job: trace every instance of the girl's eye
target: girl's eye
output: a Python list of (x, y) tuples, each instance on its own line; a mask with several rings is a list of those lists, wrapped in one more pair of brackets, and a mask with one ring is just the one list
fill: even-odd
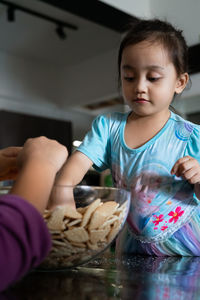
[(159, 77), (148, 77), (148, 79), (150, 82), (154, 82), (159, 80), (161, 78)]
[(134, 77), (124, 77), (124, 80), (130, 82), (134, 80)]

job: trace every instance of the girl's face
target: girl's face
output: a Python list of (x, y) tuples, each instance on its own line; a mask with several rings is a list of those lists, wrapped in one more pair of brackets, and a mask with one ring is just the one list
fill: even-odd
[(160, 44), (154, 43), (152, 44), (146, 41), (144, 41), (137, 44), (126, 47), (123, 51), (121, 65), (121, 73), (122, 91), (125, 101), (136, 115), (141, 116), (146, 116), (163, 113), (168, 113), (169, 106), (174, 97), (174, 93), (181, 93), (187, 83), (188, 78), (188, 74), (186, 73), (178, 77), (174, 66), (170, 59), (168, 54)]

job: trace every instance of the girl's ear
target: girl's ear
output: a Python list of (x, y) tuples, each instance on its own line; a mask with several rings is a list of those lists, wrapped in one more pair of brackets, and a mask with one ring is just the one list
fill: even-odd
[(176, 94), (180, 94), (183, 91), (187, 84), (189, 80), (189, 76), (188, 73), (184, 73), (182, 74), (181, 74), (177, 80), (176, 89), (175, 87), (175, 92)]

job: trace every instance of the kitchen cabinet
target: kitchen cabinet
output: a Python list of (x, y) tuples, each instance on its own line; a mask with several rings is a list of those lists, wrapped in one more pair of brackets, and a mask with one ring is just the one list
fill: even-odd
[(54, 139), (64, 145), (68, 148), (69, 153), (71, 153), (72, 147), (72, 125), (70, 121), (66, 121), (36, 116), (14, 112), (0, 110), (0, 118), (1, 122), (0, 131), (0, 148), (11, 146), (23, 146), (23, 145), (27, 138), (31, 138), (41, 136), (45, 136), (49, 138)]

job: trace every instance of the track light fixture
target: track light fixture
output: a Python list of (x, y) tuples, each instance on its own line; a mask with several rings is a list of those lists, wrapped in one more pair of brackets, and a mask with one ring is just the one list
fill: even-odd
[(64, 28), (68, 28), (72, 30), (77, 30), (78, 28), (76, 25), (56, 19), (46, 15), (40, 13), (21, 6), (16, 4), (9, 1), (0, 0), (0, 4), (6, 5), (7, 7), (7, 18), (9, 22), (11, 22), (15, 21), (15, 11), (18, 10), (29, 14), (44, 20), (54, 23), (56, 26), (56, 32), (60, 39), (66, 39), (66, 33), (64, 32)]
[(14, 22), (15, 20), (15, 11), (13, 7), (12, 6), (8, 6), (7, 11), (7, 20), (10, 22)]
[(63, 40), (66, 39), (67, 36), (65, 32), (64, 33), (64, 29), (62, 25), (60, 24), (58, 24), (56, 28), (56, 32), (59, 38)]

